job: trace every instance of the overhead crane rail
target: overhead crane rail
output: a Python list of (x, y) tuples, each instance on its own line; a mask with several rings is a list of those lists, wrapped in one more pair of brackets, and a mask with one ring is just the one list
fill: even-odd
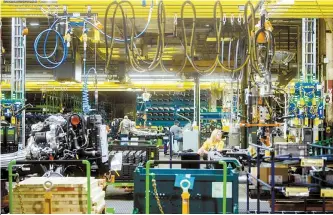
[[(41, 0), (1, 0), (1, 15), (3, 18), (16, 17), (26, 18), (31, 17), (44, 17), (44, 14), (40, 11), (40, 7), (49, 7), (53, 10), (61, 10), (63, 6), (67, 6), (70, 12), (84, 13), (87, 11), (87, 7), (91, 6), (94, 13), (98, 13), (99, 17), (103, 17), (105, 14), (105, 7), (112, 1), (108, 0), (91, 1), (85, 0), (73, 0), (69, 1), (63, 0), (53, 0), (49, 1)], [(308, 1), (304, 0), (284, 1), (284, 3), (279, 0), (273, 0), (269, 1), (265, 1), (265, 5), (269, 14), (269, 18), (333, 18), (333, 1), (329, 0), (324, 0)], [(214, 4), (216, 0), (191, 0), (196, 7), (198, 7), (197, 12), (199, 18), (211, 18), (211, 8)], [(242, 0), (223, 0), (222, 5), (228, 15), (242, 13), (243, 6), (246, 1)], [(149, 0), (144, 4), (142, 0), (131, 0), (135, 10), (137, 18), (147, 18), (149, 11)], [(169, 18), (174, 17), (174, 13), (179, 13), (179, 9), (184, 1), (170, 0), (165, 1), (166, 17)], [(258, 4), (259, 0), (250, 1), (255, 5)], [(185, 15), (191, 17), (191, 13), (189, 12)], [(155, 14), (152, 18), (156, 18)], [(119, 18), (120, 14), (116, 16)]]

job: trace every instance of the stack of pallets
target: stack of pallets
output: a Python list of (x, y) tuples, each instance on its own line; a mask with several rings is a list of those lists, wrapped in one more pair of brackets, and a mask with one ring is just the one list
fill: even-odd
[[(58, 214), (85, 214), (88, 212), (87, 203), (88, 196), (87, 195), (87, 177), (53, 177), (49, 178), (43, 177), (32, 177), (21, 182), (13, 188), (13, 194), (14, 196), (13, 201), (14, 205), (13, 210), (14, 214), (20, 214), (24, 213), (33, 214), (40, 214), (44, 213), (45, 193), (44, 183), (47, 181), (52, 181), (53, 186), (50, 192), (52, 193), (51, 202), (51, 213)], [(102, 190), (106, 182), (102, 179), (97, 179), (91, 178), (90, 185), (91, 183), (91, 213), (102, 213), (105, 208), (105, 191)]]

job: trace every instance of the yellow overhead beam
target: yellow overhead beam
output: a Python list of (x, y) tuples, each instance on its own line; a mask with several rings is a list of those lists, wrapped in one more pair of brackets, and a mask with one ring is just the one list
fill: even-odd
[[(97, 87), (98, 91), (135, 91), (145, 89), (149, 90), (164, 91), (182, 91), (186, 90), (193, 89), (194, 83), (192, 82), (164, 82), (160, 81), (150, 82), (141, 82), (137, 82), (129, 83), (124, 84), (112, 82), (98, 82)], [(74, 82), (60, 82), (54, 81), (40, 82), (36, 82), (26, 81), (26, 91), (82, 91), (83, 84)], [(2, 91), (10, 91), (10, 84), (3, 82), (1, 84)], [(201, 83), (200, 86), (203, 89), (210, 89), (211, 83)], [(94, 91), (95, 87), (91, 82), (88, 86), (89, 91)]]
[[(94, 0), (96, 1), (81, 0), (26, 0), (27, 3), (22, 3), (22, 0), (0, 0), (1, 6), (1, 17), (44, 17), (40, 9), (42, 7), (45, 9), (49, 8), (53, 11), (57, 11), (61, 14), (63, 6), (67, 6), (68, 12), (85, 13), (88, 6), (91, 6), (92, 12), (97, 13), (100, 18), (104, 17), (106, 7), (112, 1), (108, 0)], [(265, 7), (269, 13), (269, 18), (300, 18), (304, 17), (329, 18), (333, 18), (333, 0), (294, 0), (294, 3), (284, 4), (280, 3), (282, 0), (271, 0), (264, 3)], [(197, 17), (200, 18), (213, 18), (213, 6), (216, 0), (192, 0), (192, 1), (196, 7)], [(229, 16), (233, 15), (243, 14), (242, 7), (246, 2), (246, 0), (223, 0), (222, 3), (224, 12)], [(173, 18), (176, 13), (180, 18), (180, 8), (184, 0), (164, 0), (167, 18)], [(149, 11), (151, 0), (146, 0), (146, 6), (142, 6), (142, 0), (130, 0), (135, 9), (135, 14), (137, 18), (147, 18)], [(192, 17), (192, 11), (187, 8), (186, 7), (185, 12), (186, 17)], [(156, 13), (157, 9), (156, 4), (157, 0), (154, 0), (155, 7), (152, 17), (156, 19)], [(260, 1), (258, 0), (250, 1), (255, 5)], [(125, 10), (129, 12), (129, 6), (124, 5)]]

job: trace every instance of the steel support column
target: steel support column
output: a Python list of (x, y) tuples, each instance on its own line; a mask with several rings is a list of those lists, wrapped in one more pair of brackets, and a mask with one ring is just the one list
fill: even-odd
[[(25, 19), (19, 18), (12, 18), (11, 35), (11, 98), (20, 100), (23, 106), (25, 105), (25, 86), (26, 64), (26, 36), (22, 34), (25, 27), (26, 27), (26, 23)], [(25, 109), (21, 114), (21, 121), (18, 129), (22, 130), (17, 134), (20, 134), (21, 138), (20, 142), (19, 147), (25, 147)]]
[(326, 114), (327, 123), (332, 126), (333, 124), (333, 74), (333, 32), (331, 31), (333, 28), (333, 19), (327, 19), (326, 28), (326, 57), (327, 61), (326, 68), (326, 77), (327, 93), (330, 99), (326, 107), (327, 107)]
[(194, 97), (195, 103), (195, 108), (194, 106), (195, 112), (195, 117), (194, 117), (198, 127), (200, 128), (200, 105), (201, 107), (200, 102), (200, 80), (199, 76), (196, 76), (194, 79), (195, 83), (195, 87), (193, 88), (195, 88), (194, 93), (195, 99)]

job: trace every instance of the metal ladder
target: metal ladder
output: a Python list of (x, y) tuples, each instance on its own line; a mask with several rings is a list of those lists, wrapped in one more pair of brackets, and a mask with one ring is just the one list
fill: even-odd
[[(23, 35), (23, 31), (26, 25), (25, 19), (19, 18), (12, 18), (11, 33), (11, 40), (12, 44), (11, 45), (11, 99), (19, 99), (24, 107), (25, 103), (25, 85), (26, 63), (26, 36)], [(22, 113), (22, 118), (20, 127), (21, 141), (23, 148), (25, 144), (25, 110)]]
[(312, 19), (304, 18), (302, 20), (302, 75), (303, 81), (308, 82), (312, 80), (316, 79), (316, 19)]

